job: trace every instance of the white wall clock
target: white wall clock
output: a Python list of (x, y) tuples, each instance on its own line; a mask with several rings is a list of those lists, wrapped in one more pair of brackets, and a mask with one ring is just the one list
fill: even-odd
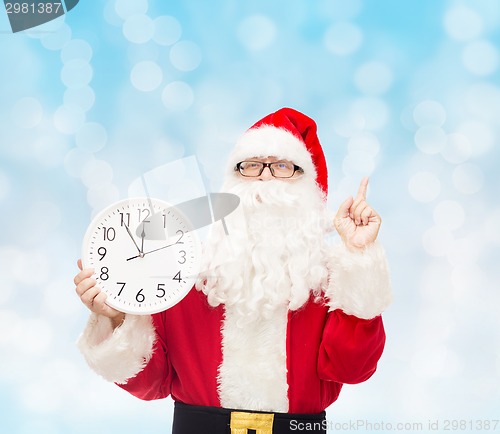
[(135, 314), (151, 314), (165, 310), (176, 304), (190, 291), (196, 280), (200, 266), (201, 244), (187, 217), (176, 208), (166, 202), (152, 198), (130, 198), (115, 203), (102, 210), (92, 221), (85, 233), (82, 250), (82, 260), (84, 268), (92, 267), (97, 284), (107, 295), (106, 303), (119, 311)]

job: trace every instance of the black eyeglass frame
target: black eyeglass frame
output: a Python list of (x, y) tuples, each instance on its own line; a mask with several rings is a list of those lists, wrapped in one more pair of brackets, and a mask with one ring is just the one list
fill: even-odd
[[(258, 161), (249, 160), (245, 160), (240, 162), (236, 164), (234, 170), (239, 172), (242, 176), (247, 177), (257, 177), (261, 175), (266, 167), (268, 167), (272, 176), (279, 179), (286, 179), (290, 178), (294, 176), (296, 172), (304, 173), (304, 170), (300, 166), (293, 164), (294, 172), (289, 176), (276, 176), (273, 169), (272, 165), (282, 163), (281, 161), (271, 162), (266, 163)], [(255, 175), (245, 175), (242, 173), (241, 164), (245, 163), (253, 163), (262, 164), (262, 167), (259, 173)]]

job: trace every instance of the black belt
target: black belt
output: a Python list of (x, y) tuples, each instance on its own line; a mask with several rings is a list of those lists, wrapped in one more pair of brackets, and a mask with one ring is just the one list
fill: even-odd
[(244, 410), (233, 410), (224, 408), (187, 405), (179, 402), (175, 402), (172, 434), (298, 434), (307, 434), (311, 433), (318, 434), (326, 434), (326, 413), (311, 414), (273, 413), (248, 411)]

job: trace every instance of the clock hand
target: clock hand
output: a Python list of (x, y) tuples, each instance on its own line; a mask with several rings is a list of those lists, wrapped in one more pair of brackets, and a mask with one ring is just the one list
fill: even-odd
[(143, 226), (141, 236), (141, 246), (140, 253), (144, 253), (144, 241), (146, 234), (144, 228), (144, 224)]
[[(142, 251), (138, 246), (129, 228), (126, 224), (127, 223), (123, 222), (126, 229), (130, 237), (134, 243), (136, 247), (140, 254)], [(143, 239), (144, 241), (144, 238)]]
[(174, 243), (170, 244), (169, 244), (159, 248), (143, 253), (144, 252), (140, 252), (140, 254), (129, 258), (128, 257), (127, 261), (140, 257), (143, 257), (148, 254), (151, 253), (167, 248), (177, 244), (177, 242)]

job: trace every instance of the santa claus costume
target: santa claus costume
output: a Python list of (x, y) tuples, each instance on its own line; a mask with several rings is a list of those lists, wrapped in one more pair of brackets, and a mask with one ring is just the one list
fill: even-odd
[[(124, 322), (114, 330), (108, 317), (92, 314), (78, 344), (88, 363), (97, 373), (141, 399), (149, 400), (170, 397), (176, 402), (173, 433), (245, 433), (248, 428), (270, 433), (292, 432), (292, 420), (310, 422), (309, 430), (324, 432), (324, 410), (337, 399), (343, 384), (364, 382), (374, 373), (385, 343), (385, 336), (381, 314), (390, 302), (390, 279), (383, 249), (376, 241), (360, 252), (348, 250), (343, 243), (328, 245), (324, 235), (333, 228), (326, 210), (327, 168), (313, 119), (287, 107), (265, 117), (243, 134), (230, 157), (224, 190), (238, 194), (241, 200), (239, 208), (227, 221), (228, 236), (218, 224), (214, 226), (205, 247), (203, 270), (196, 285), (182, 301), (169, 310), (149, 316), (126, 315)], [(290, 182), (276, 179), (265, 182), (244, 179), (234, 168), (239, 161), (268, 156), (292, 162), (302, 168), (302, 175)]]

